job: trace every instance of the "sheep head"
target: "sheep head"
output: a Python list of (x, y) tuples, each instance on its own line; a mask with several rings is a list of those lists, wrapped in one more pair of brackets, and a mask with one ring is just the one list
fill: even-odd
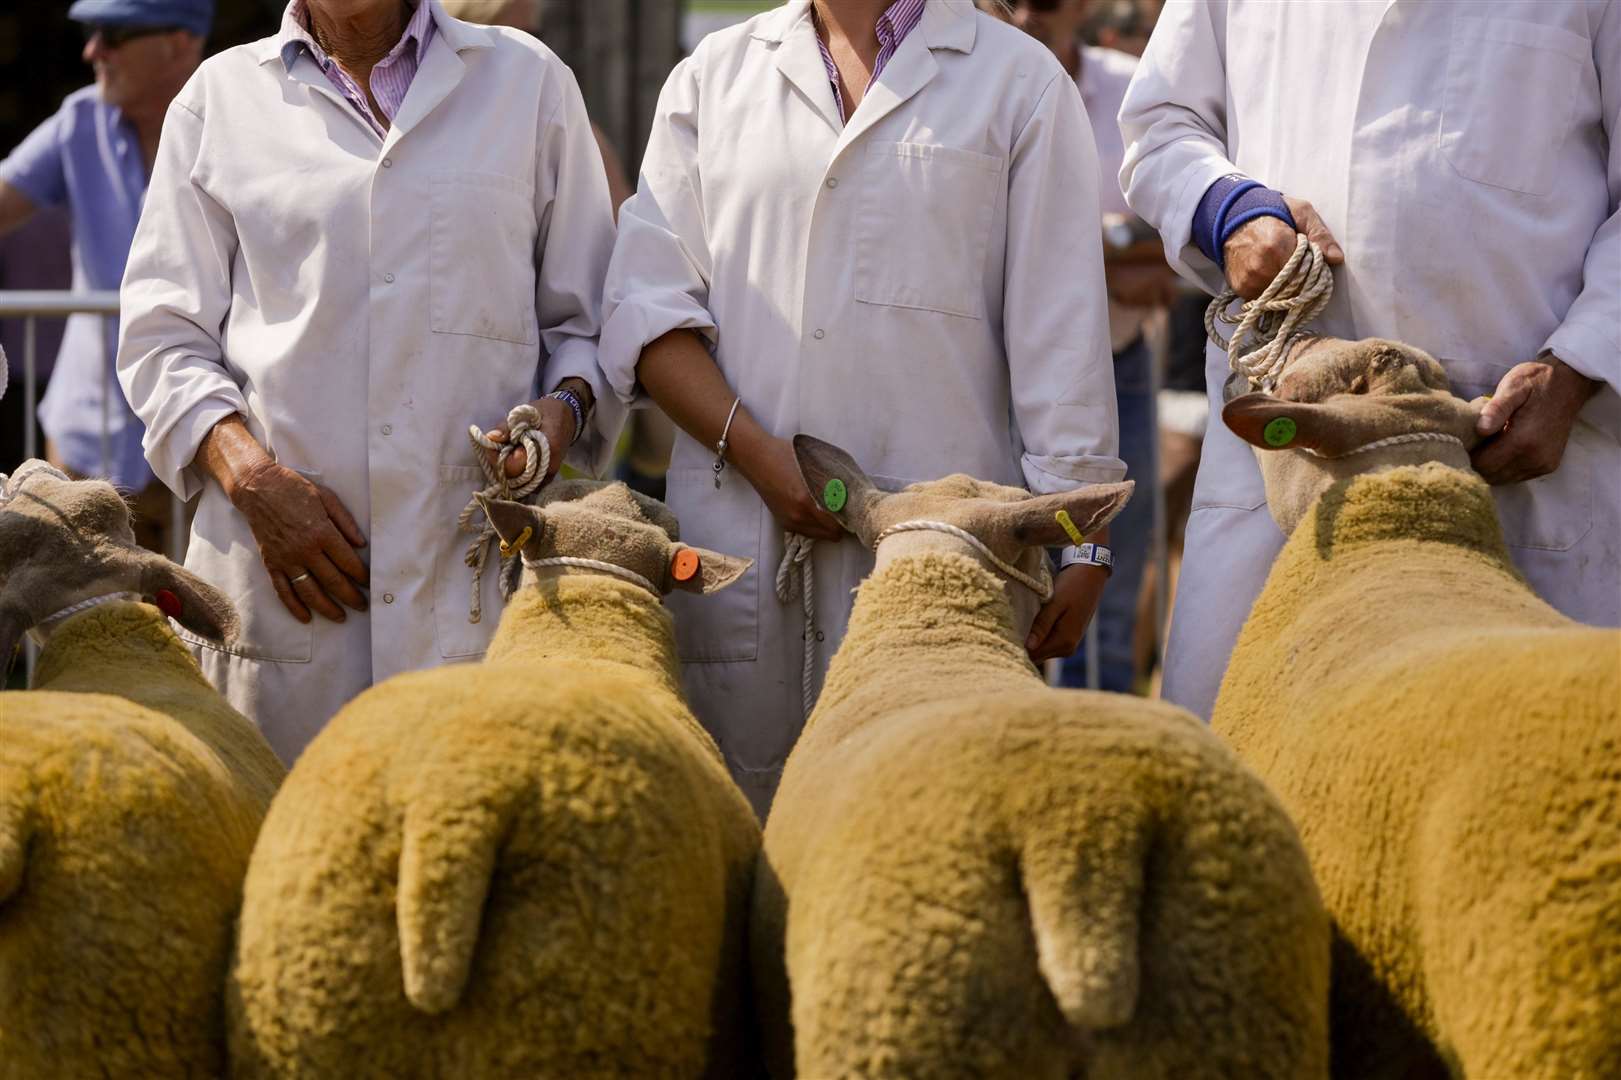
[[(717, 592), (740, 579), (754, 561), (685, 545), (679, 542), (679, 523), (663, 503), (633, 491), (621, 482), (565, 480), (544, 488), (535, 506), (501, 500), (482, 501), (490, 521), (505, 547), (520, 545), (526, 561), (563, 557), (594, 559), (631, 571), (651, 581), (664, 595), (677, 590), (702, 594)], [(533, 571), (525, 570), (526, 581), (533, 578)]]
[[(961, 474), (912, 485), (894, 493), (881, 492), (848, 452), (802, 433), (793, 439), (800, 473), (819, 503), (870, 548), (878, 546), (878, 538), (889, 527), (908, 521), (940, 521), (964, 530), (986, 545), (997, 557), (1039, 579), (1048, 574), (1043, 549), (1073, 542), (1058, 516), (1062, 510), (1078, 530), (1088, 534), (1104, 526), (1126, 506), (1135, 482), (1092, 485), (1057, 494), (1036, 496), (1023, 489), (978, 480)], [(899, 533), (885, 540), (878, 553), (880, 562), (897, 554), (932, 548), (976, 554), (970, 546), (944, 533)]]
[(237, 617), (229, 599), (206, 583), (160, 556), (137, 546), (125, 501), (109, 483), (92, 480), (75, 481), (43, 461), (26, 461), (11, 477), (0, 480), (0, 667), (9, 660), (21, 635), (58, 612), (85, 599), (121, 592), (135, 593), (160, 606), (185, 627), (210, 640), (229, 643), (237, 633)]
[(1469, 402), (1452, 395), (1442, 364), (1420, 349), (1379, 338), (1356, 341), (1323, 338), (1310, 341), (1290, 360), (1274, 394), (1248, 393), (1229, 401), (1221, 414), (1228, 427), (1256, 449), (1272, 515), (1285, 533), (1291, 533), (1313, 503), (1331, 485), (1355, 475), (1397, 466), (1437, 461), (1462, 469), (1470, 468), (1468, 452), (1478, 441), (1475, 424), (1485, 399)]

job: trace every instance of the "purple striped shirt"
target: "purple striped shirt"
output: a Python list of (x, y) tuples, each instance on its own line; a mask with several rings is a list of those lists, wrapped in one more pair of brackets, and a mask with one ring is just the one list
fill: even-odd
[(399, 40), (386, 56), (374, 66), (369, 79), (370, 89), (384, 115), (380, 118), (374, 115), (364, 91), (349, 73), (320, 47), (311, 33), (305, 0), (291, 0), (285, 11), (279, 35), (283, 62), (290, 69), (300, 51), (307, 51), (333, 85), (380, 135), (385, 134), (404, 99), (434, 33), (431, 5), (425, 0), (419, 0)]
[[(904, 39), (920, 22), (925, 10), (925, 0), (895, 0), (878, 19), (876, 31), (880, 46), (868, 87), (877, 81), (889, 61)], [(818, 32), (818, 43), (841, 117), (848, 121), (848, 113), (840, 84), (840, 75), (827, 43), (822, 34)]]

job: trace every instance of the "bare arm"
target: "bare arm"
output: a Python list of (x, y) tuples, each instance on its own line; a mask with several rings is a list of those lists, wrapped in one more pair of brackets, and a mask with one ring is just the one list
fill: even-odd
[(19, 227), (32, 217), (40, 209), (31, 199), (9, 183), (0, 180), (0, 236), (4, 236)]
[[(674, 330), (655, 340), (644, 349), (636, 370), (641, 386), (679, 426), (703, 446), (717, 445), (736, 397), (699, 336), (690, 330)], [(749, 414), (745, 403), (739, 406), (728, 435), (727, 461), (752, 485), (785, 530), (817, 539), (836, 540), (844, 534), (837, 520), (817, 505), (800, 476), (790, 441), (772, 436)]]

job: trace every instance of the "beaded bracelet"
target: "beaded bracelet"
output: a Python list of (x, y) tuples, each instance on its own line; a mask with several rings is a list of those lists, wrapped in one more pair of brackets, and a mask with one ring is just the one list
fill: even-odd
[(570, 390), (560, 388), (546, 395), (550, 398), (562, 401), (569, 407), (573, 415), (576, 424), (574, 436), (569, 445), (575, 444), (585, 431), (585, 412), (583, 402), (579, 396)]

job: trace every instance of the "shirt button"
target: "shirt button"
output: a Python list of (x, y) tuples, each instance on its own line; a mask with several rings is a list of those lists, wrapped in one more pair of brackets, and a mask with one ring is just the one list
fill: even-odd
[(395, 599), (394, 594), (390, 593), (384, 593), (383, 599), (385, 604), (393, 604)]
[(395, 281), (395, 277), (392, 273), (388, 273), (384, 275), (384, 279), (386, 283), (392, 283)]
[(387, 168), (392, 168), (392, 162), (391, 158), (384, 158), (381, 163), (382, 167)]
[(825, 331), (821, 329), (814, 330), (813, 337), (817, 340), (821, 340), (825, 338)]
[(384, 436), (388, 436), (392, 434), (392, 427), (388, 424), (381, 425), (381, 432)]
[(839, 180), (835, 177), (831, 177), (826, 181), (826, 186), (830, 189), (838, 188)]

